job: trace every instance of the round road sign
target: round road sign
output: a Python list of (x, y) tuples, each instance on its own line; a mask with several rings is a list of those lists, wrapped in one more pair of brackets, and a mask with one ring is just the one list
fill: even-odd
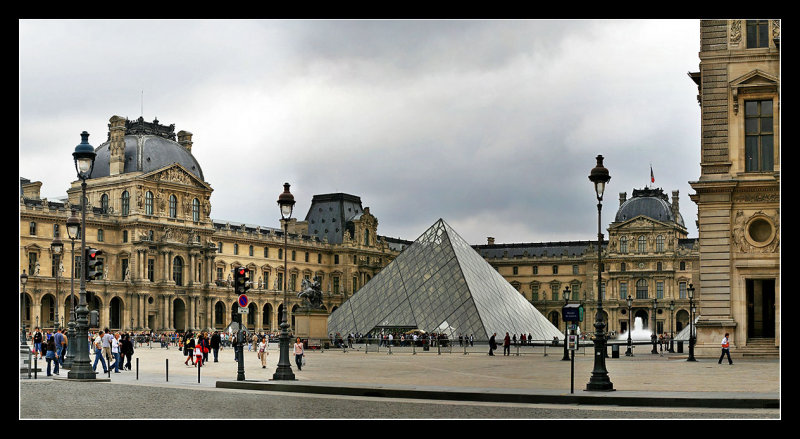
[(248, 299), (246, 295), (243, 294), (238, 297), (238, 302), (239, 306), (243, 307), (247, 307), (248, 303)]

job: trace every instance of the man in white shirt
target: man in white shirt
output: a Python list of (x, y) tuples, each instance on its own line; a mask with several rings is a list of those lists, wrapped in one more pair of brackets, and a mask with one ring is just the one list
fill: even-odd
[(717, 364), (721, 364), (723, 357), (727, 356), (728, 361), (730, 366), (733, 364), (730, 356), (729, 341), (729, 333), (725, 333), (725, 334), (721, 342), (722, 353)]

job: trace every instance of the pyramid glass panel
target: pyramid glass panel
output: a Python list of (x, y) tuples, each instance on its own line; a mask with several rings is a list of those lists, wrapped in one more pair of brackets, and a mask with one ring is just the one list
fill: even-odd
[(378, 332), (383, 329), (402, 328), (418, 328), (428, 332), (445, 332), (448, 336), (471, 335), (477, 340), (487, 340), (494, 332), (502, 336), (507, 332), (516, 334), (529, 333), (537, 340), (550, 340), (554, 337), (563, 338), (563, 334), (515, 289), (448, 225), (441, 218), (354, 295), (328, 317), (328, 331), (341, 334)]

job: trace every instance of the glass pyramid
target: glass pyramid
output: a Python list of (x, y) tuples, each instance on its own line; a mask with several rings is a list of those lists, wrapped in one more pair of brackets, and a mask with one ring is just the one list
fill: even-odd
[(365, 334), (383, 329), (389, 330), (418, 328), (427, 332), (447, 333), (451, 340), (460, 334), (473, 335), (476, 340), (487, 340), (495, 332), (500, 343), (505, 334), (531, 334), (535, 340), (563, 339), (563, 333), (553, 325), (443, 220), (439, 219), (410, 246), (328, 317), (328, 332), (341, 334), (358, 333)]

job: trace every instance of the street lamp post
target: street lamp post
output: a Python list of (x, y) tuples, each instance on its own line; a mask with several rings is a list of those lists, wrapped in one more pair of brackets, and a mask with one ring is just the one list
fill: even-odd
[(60, 277), (60, 273), (61, 257), (63, 253), (63, 244), (57, 233), (56, 235), (51, 243), (51, 253), (54, 260), (53, 266), (55, 271), (56, 283), (56, 290), (55, 311), (54, 332), (58, 332), (60, 325), (59, 326), (60, 289), (59, 283)]
[(75, 215), (75, 211), (72, 209), (71, 214), (66, 223), (67, 233), (71, 241), (71, 250), (72, 256), (70, 290), (70, 320), (68, 324), (68, 329), (67, 338), (68, 342), (67, 349), (67, 354), (65, 355), (63, 367), (70, 369), (72, 366), (75, 354), (76, 339), (74, 338), (75, 334), (75, 321), (74, 278), (75, 269), (74, 265), (75, 257), (75, 240), (78, 236), (80, 231), (80, 221)]
[(28, 350), (27, 340), (27, 336), (25, 328), (25, 323), (24, 312), (26, 308), (27, 300), (27, 295), (25, 291), (26, 283), (27, 285), (28, 276), (24, 269), (23, 272), (20, 276), (20, 282), (23, 288), (20, 304), (21, 307), (20, 312), (20, 321), (21, 325), (20, 338), (20, 344), (21, 348)]
[(594, 349), (595, 347), (594, 366), (590, 380), (585, 390), (594, 391), (610, 391), (614, 390), (613, 385), (608, 376), (608, 372), (605, 365), (606, 349), (606, 343), (604, 331), (605, 326), (602, 319), (602, 261), (601, 257), (603, 236), (601, 230), (601, 214), (603, 193), (606, 185), (610, 179), (609, 171), (603, 166), (603, 155), (596, 156), (597, 163), (596, 167), (591, 170), (589, 178), (594, 185), (598, 202), (597, 206), (598, 212), (598, 264), (597, 299), (597, 308), (594, 326), (595, 330)]
[(94, 148), (88, 142), (89, 133), (84, 130), (81, 134), (82, 140), (73, 153), (76, 170), (81, 181), (81, 244), (80, 295), (79, 303), (76, 314), (77, 329), (73, 343), (76, 344), (72, 367), (68, 373), (68, 379), (96, 379), (95, 373), (90, 364), (88, 346), (88, 323), (87, 316), (89, 312), (86, 300), (85, 251), (86, 247), (85, 236), (86, 202), (86, 180), (90, 177), (96, 155)]
[[(569, 323), (564, 319), (565, 329), (564, 347), (564, 351), (562, 361), (570, 361), (570, 357), (568, 351), (567, 343)], [(570, 292), (569, 286), (566, 286), (562, 294), (565, 302), (565, 307), (568, 303)], [(562, 320), (563, 318), (563, 312), (562, 314)]]
[(632, 339), (631, 334), (632, 330), (631, 323), (631, 311), (633, 299), (629, 294), (626, 300), (627, 304), (628, 318), (628, 324), (627, 345), (626, 356), (633, 356), (632, 351)]
[(671, 300), (669, 305), (670, 313), (670, 336), (668, 352), (670, 353), (674, 353), (674, 347), (673, 343), (674, 333), (674, 312), (675, 304), (674, 300)]
[(283, 320), (280, 325), (281, 330), (280, 337), (280, 353), (278, 365), (276, 371), (273, 375), (273, 380), (295, 380), (295, 376), (292, 371), (289, 356), (289, 338), (288, 329), (289, 327), (287, 309), (288, 305), (287, 301), (288, 277), (288, 258), (287, 254), (288, 244), (288, 225), (295, 202), (293, 195), (289, 191), (290, 183), (284, 183), (284, 192), (280, 194), (278, 201), (284, 226), (284, 293)]
[(653, 346), (651, 354), (658, 354), (657, 345), (658, 336), (657, 335), (657, 322), (656, 318), (657, 314), (657, 298), (654, 297), (653, 300), (652, 326), (652, 330), (651, 339)]
[(687, 289), (687, 291), (690, 303), (690, 319), (689, 348), (689, 356), (687, 360), (692, 362), (696, 361), (694, 354), (694, 329), (693, 325), (694, 315), (694, 304), (693, 300), (694, 296), (694, 289), (693, 284), (690, 283)]

